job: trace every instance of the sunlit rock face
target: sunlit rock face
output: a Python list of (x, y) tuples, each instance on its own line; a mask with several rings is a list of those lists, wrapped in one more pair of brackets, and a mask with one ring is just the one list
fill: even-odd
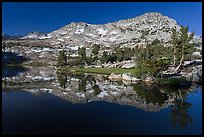
[(2, 77), (3, 84), (3, 88), (8, 90), (14, 88), (19, 88), (25, 91), (29, 92), (33, 94), (39, 95), (42, 93), (48, 93), (59, 97), (73, 103), (88, 103), (92, 101), (104, 101), (124, 105), (130, 106), (142, 109), (142, 110), (147, 111), (156, 112), (164, 108), (166, 108), (174, 104), (175, 99), (178, 98), (178, 95), (174, 93), (175, 89), (171, 90), (173, 91), (169, 93), (169, 89), (159, 88), (153, 85), (147, 85), (143, 83), (139, 83), (135, 84), (127, 83), (120, 81), (117, 82), (111, 81), (105, 76), (99, 75), (76, 75), (72, 74), (68, 75), (55, 73), (54, 68), (44, 67), (39, 67), (35, 68), (27, 68), (21, 72), (15, 74), (17, 75)]
[[(59, 29), (48, 34), (52, 43), (57, 44), (55, 43), (65, 44), (82, 45), (86, 45), (89, 43), (97, 43), (105, 46), (106, 45), (120, 44), (121, 46), (125, 46), (134, 47), (135, 44), (144, 45), (148, 42), (152, 42), (154, 39), (158, 39), (164, 43), (167, 43), (171, 38), (171, 29), (174, 28), (179, 31), (180, 25), (173, 19), (163, 15), (157, 12), (152, 13), (146, 13), (140, 16), (131, 19), (121, 20), (116, 22), (99, 25), (90, 24), (83, 22), (73, 22), (63, 27), (59, 28)], [(203, 40), (199, 36), (195, 36), (193, 42), (201, 42)]]
[(21, 39), (35, 39), (33, 40), (38, 39), (43, 39), (50, 38), (50, 37), (46, 35), (48, 34), (38, 32), (32, 32), (30, 33), (25, 36), (20, 38)]
[[(2, 51), (12, 52), (20, 54), (29, 59), (31, 59), (27, 62), (33, 62), (39, 60), (44, 63), (52, 64), (56, 64), (56, 59), (60, 50), (64, 49), (65, 51), (69, 52), (70, 56), (74, 57), (78, 56), (77, 52), (80, 47), (85, 47), (86, 49), (87, 56), (91, 56), (88, 54), (91, 53), (92, 49), (95, 44), (100, 44), (101, 48), (99, 52), (101, 56), (104, 50), (110, 53), (116, 48), (126, 47), (133, 48), (137, 46), (145, 47), (147, 43), (149, 43), (156, 39), (160, 40), (165, 46), (171, 46), (170, 42), (171, 36), (171, 29), (174, 28), (178, 31), (181, 24), (177, 24), (176, 20), (157, 12), (153, 12), (151, 13), (146, 13), (131, 19), (120, 20), (116, 22), (98, 25), (90, 24), (83, 22), (73, 22), (49, 33), (48, 34), (36, 32), (32, 32), (18, 40), (5, 40), (1, 43), (7, 43), (11, 42), (14, 43), (13, 46), (6, 46)], [(202, 49), (202, 37), (198, 36), (194, 36), (194, 39), (190, 42), (196, 43), (196, 48)]]
[[(104, 47), (109, 46), (117, 45), (124, 46), (133, 47), (137, 44), (138, 45), (144, 46), (146, 43), (151, 42), (156, 39), (160, 40), (161, 42), (166, 43), (171, 39), (171, 29), (174, 28), (179, 31), (181, 24), (177, 24), (176, 20), (157, 12), (153, 12), (151, 13), (146, 13), (142, 15), (130, 19), (120, 20), (116, 22), (98, 25), (90, 24), (83, 22), (73, 22), (47, 34), (38, 32), (32, 32), (25, 36), (20, 39), (25, 40), (40, 40), (48, 43), (52, 45), (56, 45), (65, 47), (67, 46), (71, 46), (75, 45), (79, 47), (83, 46), (85, 47), (90, 46), (93, 44), (100, 44), (104, 46)], [(202, 38), (199, 36), (194, 36), (192, 42), (202, 44)]]

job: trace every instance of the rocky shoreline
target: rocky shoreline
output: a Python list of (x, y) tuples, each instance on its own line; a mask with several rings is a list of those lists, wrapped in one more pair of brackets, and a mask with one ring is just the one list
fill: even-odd
[[(186, 79), (187, 81), (192, 82), (199, 84), (202, 84), (202, 65), (198, 65), (196, 66), (195, 66), (188, 68), (188, 71), (184, 71), (184, 70), (179, 73), (175, 76), (171, 75), (166, 76), (165, 78), (182, 78), (182, 77)], [(111, 73), (108, 78), (111, 80), (118, 81), (122, 80), (127, 81), (132, 83), (143, 82), (153, 83), (156, 78), (155, 78), (152, 76), (146, 76), (142, 79), (136, 77), (131, 75), (132, 74), (117, 74)]]

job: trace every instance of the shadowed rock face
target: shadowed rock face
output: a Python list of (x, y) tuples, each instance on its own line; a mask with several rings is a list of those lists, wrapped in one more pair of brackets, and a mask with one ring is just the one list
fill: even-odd
[(127, 105), (142, 109), (142, 110), (155, 112), (172, 105), (174, 105), (174, 101), (176, 97), (173, 93), (166, 93), (166, 89), (157, 88), (156, 86), (148, 86), (142, 83), (138, 84), (132, 84), (126, 85), (121, 82), (115, 82), (108, 80), (105, 76), (99, 75), (74, 75), (56, 74), (54, 68), (42, 67), (37, 67), (35, 68), (27, 68), (27, 71), (23, 72), (18, 75), (14, 77), (6, 77), (2, 78), (3, 82), (3, 89), (8, 90), (14, 88), (19, 88), (33, 94), (40, 94), (46, 92), (62, 98), (73, 103), (87, 103), (93, 101), (105, 101), (123, 105)]

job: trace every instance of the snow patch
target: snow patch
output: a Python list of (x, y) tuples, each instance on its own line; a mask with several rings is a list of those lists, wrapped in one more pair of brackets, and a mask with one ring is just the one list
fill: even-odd
[(37, 76), (34, 77), (30, 76), (25, 76), (28, 77), (32, 78), (32, 80), (37, 80), (41, 81), (39, 80), (49, 81), (55, 78), (51, 77), (47, 77)]
[(60, 41), (64, 42), (64, 39), (57, 39)]
[(49, 35), (47, 36), (42, 36), (38, 38), (40, 39), (47, 39), (52, 37)]
[(107, 91), (103, 91), (102, 93), (101, 91), (99, 95), (96, 95), (100, 98), (104, 98), (102, 97), (108, 96)]
[(66, 92), (62, 92), (63, 94), (68, 95), (68, 93)]
[(93, 90), (87, 90), (88, 93), (93, 93), (95, 91)]
[(74, 46), (76, 47), (70, 47), (71, 50), (78, 51), (78, 46)]
[(117, 34), (119, 32), (115, 31), (113, 31), (109, 34)]
[(70, 80), (74, 81), (78, 81), (80, 80), (76, 78), (72, 78)]
[(89, 33), (87, 35), (92, 37), (96, 37), (96, 35)]
[(83, 27), (82, 29), (79, 29), (75, 31), (75, 34), (82, 34), (84, 31)]
[(84, 93), (77, 93), (75, 94), (79, 97), (83, 97), (84, 99), (85, 95)]
[(111, 91), (110, 90), (111, 94), (116, 95), (120, 92), (112, 91)]
[(100, 33), (98, 34), (107, 35), (106, 32), (107, 34), (107, 31), (100, 28), (101, 29), (97, 29), (97, 31)]
[(52, 92), (52, 89), (44, 88), (40, 88), (41, 91), (44, 91), (50, 93)]

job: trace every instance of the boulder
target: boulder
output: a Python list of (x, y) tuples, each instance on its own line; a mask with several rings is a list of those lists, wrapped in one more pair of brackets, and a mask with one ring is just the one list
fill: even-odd
[(136, 64), (134, 63), (129, 63), (125, 64), (121, 67), (124, 68), (129, 68), (127, 69), (135, 67)]
[(184, 67), (187, 67), (195, 65), (201, 65), (202, 64), (202, 60), (195, 60), (191, 61), (184, 61)]
[(107, 78), (112, 79), (118, 79), (118, 80), (122, 79), (122, 78), (121, 74), (117, 74), (111, 73), (109, 77)]
[(141, 80), (135, 77), (132, 77), (132, 81), (134, 82), (139, 81)]
[(202, 65), (199, 65), (195, 67), (192, 72), (192, 81), (198, 83), (202, 81)]
[(148, 76), (143, 80), (146, 82), (151, 82), (155, 79), (151, 76)]
[[(135, 64), (133, 60), (128, 60), (126, 61), (116, 62), (112, 64), (111, 64), (107, 67), (111, 68), (115, 68), (115, 67), (119, 68), (123, 67), (121, 68), (131, 68), (135, 66)], [(126, 64), (127, 64), (127, 65), (126, 66)]]
[(122, 79), (124, 80), (131, 81), (132, 79), (132, 77), (126, 74), (122, 74)]
[(135, 77), (133, 77), (127, 74), (123, 74), (122, 76), (123, 80), (135, 82), (135, 81), (139, 81), (141, 80)]
[(202, 56), (200, 52), (196, 51), (197, 52), (193, 52), (192, 55), (201, 57)]

